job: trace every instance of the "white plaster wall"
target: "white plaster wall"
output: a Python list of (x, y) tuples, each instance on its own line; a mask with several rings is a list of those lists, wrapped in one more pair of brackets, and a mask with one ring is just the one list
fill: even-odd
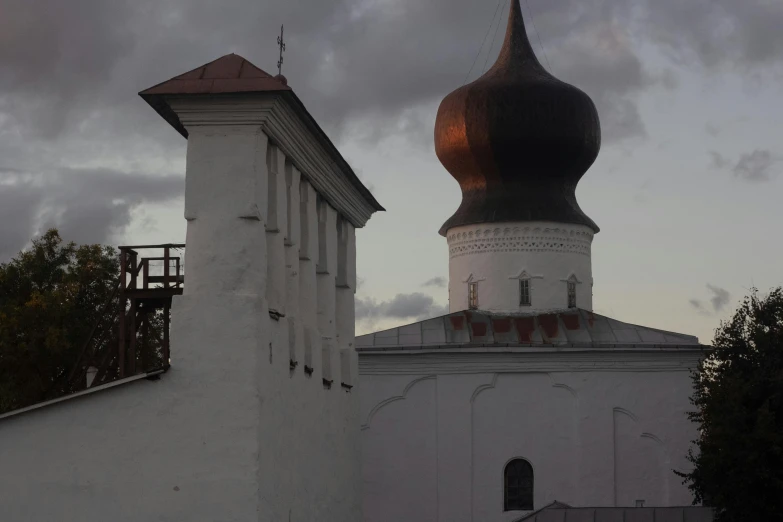
[[(255, 383), (260, 379), (257, 343), (249, 337), (228, 346), (219, 330), (188, 325), (189, 333), (177, 327), (173, 338), (173, 368), (157, 382), (141, 381), (0, 421), (0, 518), (5, 522), (51, 521), (76, 522), (110, 520), (117, 522), (188, 520), (209, 521), (234, 521), (257, 520), (258, 487), (257, 474), (259, 446), (257, 436), (261, 427), (259, 398)], [(257, 298), (238, 298), (214, 307), (199, 306), (199, 310), (252, 332), (256, 324), (245, 311), (265, 313)], [(183, 299), (177, 301), (177, 308), (184, 313), (189, 306)], [(236, 313), (243, 320), (233, 321)], [(184, 328), (179, 316), (174, 318)]]
[[(427, 521), (433, 522), (438, 520), (438, 461), (436, 380), (431, 378), (414, 381), (406, 395), (406, 400), (391, 400), (383, 407), (383, 411), (372, 421), (372, 431), (364, 430), (362, 444), (362, 462), (364, 473), (364, 485), (363, 498), (365, 518), (374, 522)], [(390, 438), (394, 440), (392, 451), (387, 446)], [(388, 437), (372, 436), (376, 433), (387, 433)]]
[[(568, 305), (566, 280), (573, 277), (576, 283), (576, 304), (578, 308), (592, 310), (592, 291), (591, 248), (593, 233), (587, 226), (547, 222), (522, 222), (459, 226), (450, 229), (447, 234), (449, 253), (449, 303), (450, 313), (468, 309), (468, 281), (478, 282), (478, 306), (480, 310), (510, 313), (533, 313), (565, 309)], [(530, 279), (531, 306), (519, 306), (519, 278)]]
[[(358, 391), (342, 388), (339, 363), (331, 365), (335, 386), (324, 387), (321, 338), (335, 338), (335, 321), (340, 323), (340, 340), (353, 350), (353, 326), (345, 317), (335, 320), (336, 300), (333, 275), (330, 290), (316, 282), (316, 254), (320, 248), (314, 189), (296, 170), (282, 171), (287, 159), (274, 149), (278, 179), (269, 195), (267, 152), (269, 140), (259, 125), (205, 125), (198, 113), (199, 102), (193, 102), (188, 114), (200, 124), (184, 122), (189, 131), (186, 183), (187, 252), (188, 275), (183, 296), (175, 298), (172, 310), (172, 369), (157, 382), (140, 381), (3, 420), (0, 424), (0, 517), (4, 522), (37, 520), (94, 521), (184, 520), (201, 521), (361, 521)], [(332, 272), (336, 271), (336, 210), (331, 209), (330, 222), (335, 229), (325, 231), (332, 251)], [(311, 376), (304, 373), (304, 363), (291, 368), (291, 360), (304, 361), (306, 341), (312, 343)], [(353, 308), (352, 290), (340, 295), (341, 309)], [(269, 314), (270, 301), (285, 315), (274, 320)], [(270, 196), (278, 205), (270, 216)]]
[(503, 468), (510, 459), (520, 457), (529, 461), (534, 468), (534, 506), (542, 507), (553, 500), (558, 500), (574, 506), (579, 498), (577, 483), (578, 441), (575, 428), (578, 414), (574, 397), (565, 389), (552, 387), (551, 376), (541, 373), (499, 374), (494, 387), (483, 390), (475, 397), (472, 410), (473, 494), (473, 520), (512, 520), (517, 513), (508, 513), (499, 519), (498, 512), (503, 510)]
[[(691, 386), (687, 367), (663, 371), (597, 369), (593, 371), (571, 368), (565, 360), (559, 372), (475, 373), (466, 359), (464, 371), (458, 374), (440, 374), (435, 365), (410, 362), (411, 372), (400, 372), (401, 364), (385, 368), (380, 355), (362, 355), (362, 407), (365, 498), (364, 510), (366, 522), (389, 521), (388, 512), (397, 513), (407, 505), (421, 506), (397, 518), (413, 522), (510, 522), (524, 513), (503, 511), (503, 467), (511, 458), (520, 457), (530, 461), (535, 471), (534, 506), (537, 510), (555, 499), (576, 506), (633, 506), (636, 499), (645, 499), (645, 506), (689, 506), (693, 498), (670, 469), (688, 469), (685, 456), (696, 431), (686, 417)], [(421, 483), (434, 472), (437, 478), (437, 508), (430, 507), (431, 487)], [(434, 441), (437, 449), (425, 451), (410, 441)]]

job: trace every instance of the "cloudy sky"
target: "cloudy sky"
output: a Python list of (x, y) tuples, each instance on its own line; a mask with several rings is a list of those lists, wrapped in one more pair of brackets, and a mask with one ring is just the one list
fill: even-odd
[[(0, 262), (11, 257), (48, 226), (57, 225), (68, 240), (114, 244), (183, 241), (184, 140), (136, 95), (138, 91), (233, 51), (271, 72), (276, 68), (278, 27), (284, 22), (287, 45), (284, 68), (289, 83), (388, 211), (376, 215), (359, 234), (358, 331), (365, 332), (441, 313), (446, 305), (447, 248), (437, 230), (460, 203), (459, 187), (435, 158), (432, 134), (438, 102), (451, 90), (477, 77), (493, 63), (502, 38), (509, 6), (505, 0), (39, 0), (0, 0)], [(581, 207), (602, 229), (593, 242), (594, 310), (624, 321), (694, 334), (706, 342), (752, 285), (764, 290), (783, 282), (780, 265), (783, 248), (775, 223), (783, 222), (783, 147), (781, 143), (783, 56), (783, 3), (769, 0), (522, 0), (528, 31), (541, 61), (557, 76), (584, 89), (597, 103), (605, 139), (600, 156), (577, 189)]]

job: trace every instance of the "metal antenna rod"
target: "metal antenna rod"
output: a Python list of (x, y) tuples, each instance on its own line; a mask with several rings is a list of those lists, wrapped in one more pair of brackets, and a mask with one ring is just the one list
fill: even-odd
[(278, 68), (278, 74), (282, 75), (281, 71), (283, 62), (283, 53), (285, 50), (286, 46), (283, 38), (284, 34), (284, 27), (285, 26), (281, 25), (281, 33), (279, 37), (278, 35), (277, 42), (280, 52), (279, 56), (279, 60), (277, 64)]

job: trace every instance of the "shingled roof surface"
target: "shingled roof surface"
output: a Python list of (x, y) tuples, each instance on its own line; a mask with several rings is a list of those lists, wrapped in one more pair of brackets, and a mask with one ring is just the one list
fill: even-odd
[(356, 346), (358, 351), (425, 348), (453, 348), (494, 345), (501, 346), (574, 346), (618, 348), (631, 347), (685, 347), (697, 349), (701, 347), (696, 337), (624, 323), (586, 310), (578, 309), (572, 311), (534, 315), (501, 315), (480, 311), (462, 311), (400, 327), (356, 337)]

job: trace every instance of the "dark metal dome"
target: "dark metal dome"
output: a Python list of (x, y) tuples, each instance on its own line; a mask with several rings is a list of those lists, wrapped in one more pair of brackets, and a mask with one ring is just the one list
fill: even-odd
[(586, 225), (596, 232), (600, 229), (579, 207), (575, 195), (577, 183), (596, 158), (600, 148), (600, 125), (596, 109), (591, 99), (582, 91), (553, 77), (539, 63), (528, 40), (518, 0), (511, 0), (511, 9), (504, 44), (494, 65), (479, 79), (452, 92), (441, 102), (436, 119), (435, 132), (436, 154), (444, 166), (460, 184), (463, 196), (459, 209), (440, 229), (441, 236), (454, 226), (505, 221), (550, 221)]

